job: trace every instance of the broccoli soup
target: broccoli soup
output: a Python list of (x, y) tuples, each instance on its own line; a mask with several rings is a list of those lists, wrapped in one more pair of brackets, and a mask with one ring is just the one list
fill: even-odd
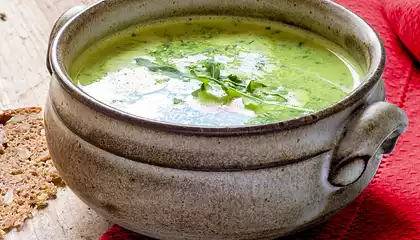
[(100, 101), (117, 109), (142, 117), (170, 123), (204, 126), (230, 126), (276, 122), (315, 112), (336, 102), (358, 86), (363, 72), (351, 56), (338, 46), (309, 32), (276, 22), (270, 22), (256, 19), (225, 17), (193, 17), (171, 19), (133, 27), (117, 33), (102, 40), (86, 50), (76, 58), (71, 68), (70, 74), (75, 83), (85, 92)]

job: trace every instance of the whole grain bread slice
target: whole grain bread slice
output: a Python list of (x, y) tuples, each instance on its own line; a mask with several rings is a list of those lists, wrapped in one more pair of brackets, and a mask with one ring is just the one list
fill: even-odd
[(30, 107), (11, 110), (0, 111), (0, 239), (8, 231), (15, 227), (19, 228), (27, 218), (30, 218), (36, 210), (47, 206), (47, 200), (51, 199), (56, 197), (57, 187), (65, 185), (53, 164), (47, 147), (43, 122), (42, 109), (38, 107)]

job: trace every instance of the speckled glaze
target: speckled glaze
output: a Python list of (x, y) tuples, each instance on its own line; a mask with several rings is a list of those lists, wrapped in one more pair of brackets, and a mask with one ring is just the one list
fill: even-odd
[[(45, 122), (48, 145), (56, 167), (70, 188), (85, 202), (103, 216), (128, 229), (159, 239), (273, 239), (302, 230), (326, 219), (355, 199), (371, 180), (377, 169), (383, 154), (391, 152), (398, 138), (407, 129), (407, 117), (401, 109), (385, 101), (385, 91), (381, 77), (385, 61), (384, 49), (375, 32), (362, 20), (344, 8), (329, 1), (319, 0), (238, 0), (234, 1), (192, 0), (105, 0), (88, 7), (80, 6), (67, 11), (57, 22), (52, 32), (46, 64), (52, 76), (45, 114)], [(285, 22), (314, 32), (338, 44), (349, 51), (367, 71), (365, 81), (354, 91), (334, 105), (311, 115), (271, 124), (223, 128), (177, 125), (145, 119), (122, 112), (103, 104), (84, 93), (72, 83), (66, 72), (75, 56), (92, 43), (107, 35), (132, 24), (174, 16), (212, 14), (256, 17)]]

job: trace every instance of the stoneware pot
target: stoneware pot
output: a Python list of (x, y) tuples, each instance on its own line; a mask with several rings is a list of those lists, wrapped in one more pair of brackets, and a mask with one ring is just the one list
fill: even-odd
[[(354, 200), (372, 179), (383, 155), (391, 152), (398, 138), (407, 127), (407, 117), (401, 109), (385, 101), (385, 92), (382, 76), (385, 60), (384, 48), (374, 30), (359, 17), (335, 3), (323, 0), (130, 0), (105, 0), (90, 6), (78, 6), (65, 13), (57, 22), (52, 32), (46, 64), (52, 76), (45, 114), (45, 122), (48, 145), (56, 167), (68, 186), (89, 206), (103, 216), (125, 228), (159, 239), (272, 239), (302, 230), (324, 220)], [(151, 20), (183, 15), (229, 15), (261, 18), (288, 23), (314, 32), (338, 44), (352, 53), (367, 73), (361, 85), (347, 96), (335, 104), (313, 114), (277, 123), (236, 127), (199, 127), (166, 123), (134, 116), (105, 105), (86, 94), (73, 84), (67, 72), (74, 58), (83, 50), (101, 38), (133, 24)]]

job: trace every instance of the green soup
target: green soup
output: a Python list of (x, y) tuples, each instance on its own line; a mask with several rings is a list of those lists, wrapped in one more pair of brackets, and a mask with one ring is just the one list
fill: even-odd
[(126, 112), (146, 118), (173, 123), (206, 126), (227, 126), (275, 122), (314, 112), (326, 107), (341, 99), (358, 85), (363, 72), (350, 55), (336, 45), (309, 32), (279, 23), (245, 18), (221, 17), (193, 17), (171, 19), (130, 28), (106, 38), (84, 51), (73, 63), (70, 74), (75, 83), (85, 92), (103, 103)]

